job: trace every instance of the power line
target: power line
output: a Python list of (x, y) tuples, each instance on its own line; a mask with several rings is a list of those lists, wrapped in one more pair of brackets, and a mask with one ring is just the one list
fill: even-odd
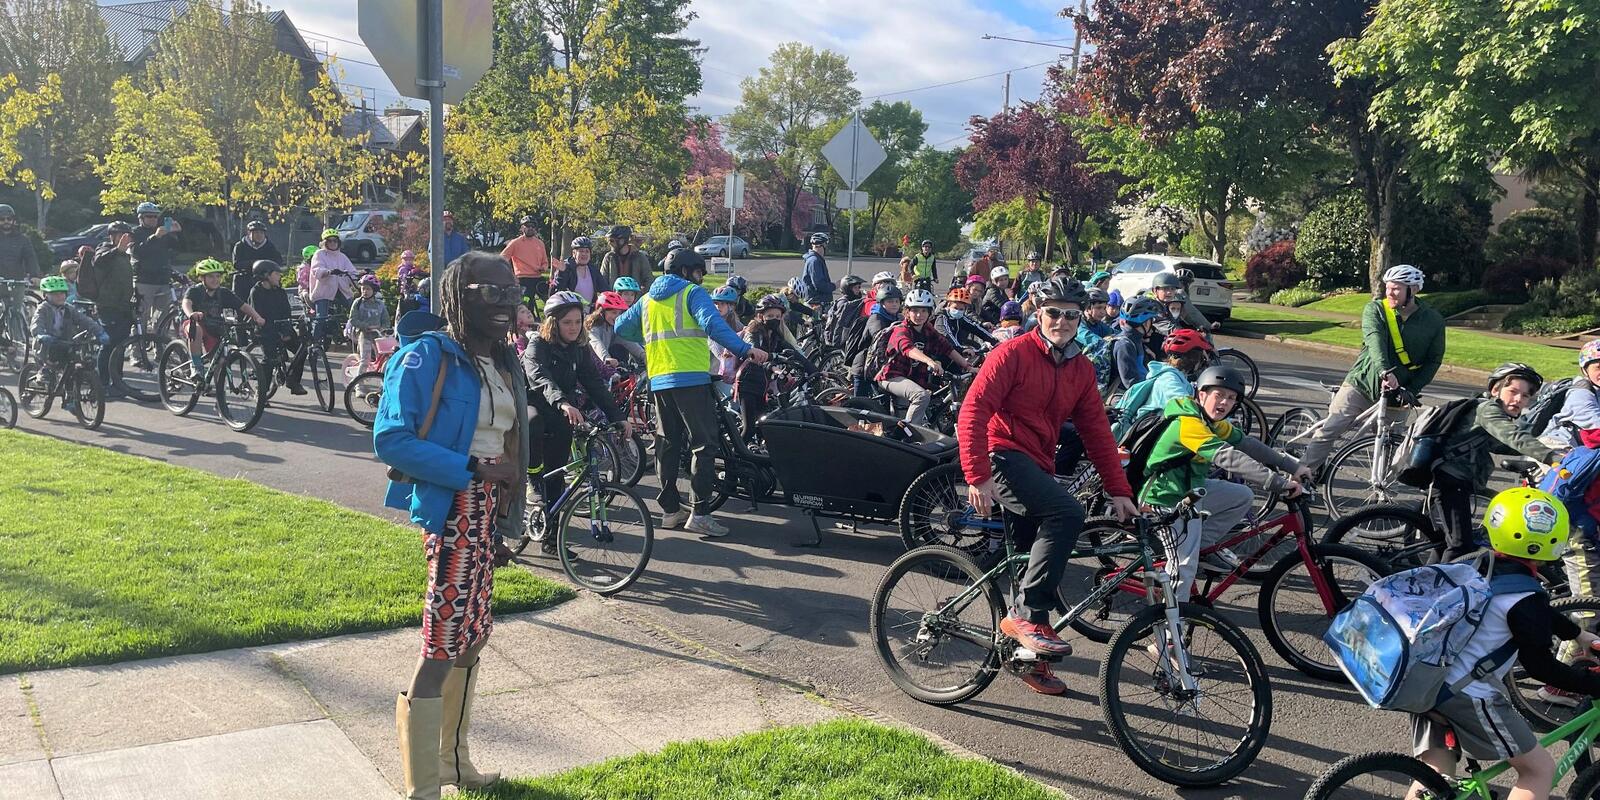
[(861, 98), (863, 100), (868, 100), (935, 89), (1003, 75), (1013, 72), (1019, 72), (1057, 63), (1057, 59), (1052, 59), (1044, 62), (1001, 70), (996, 72), (925, 86), (908, 89), (882, 93)]

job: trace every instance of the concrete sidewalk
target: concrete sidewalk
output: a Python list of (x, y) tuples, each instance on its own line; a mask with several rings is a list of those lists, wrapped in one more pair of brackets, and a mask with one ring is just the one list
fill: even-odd
[[(0, 685), (0, 800), (187, 798), (395, 798), (401, 780), (393, 714), (395, 693), (408, 681), (420, 648), (417, 628), (204, 654), (7, 676)], [(512, 776), (545, 774), (617, 756), (658, 749), (671, 741), (726, 737), (780, 725), (812, 723), (841, 714), (794, 687), (757, 676), (633, 623), (619, 607), (587, 594), (551, 610), (498, 618), (483, 662), (472, 733), (473, 759), (481, 768)]]

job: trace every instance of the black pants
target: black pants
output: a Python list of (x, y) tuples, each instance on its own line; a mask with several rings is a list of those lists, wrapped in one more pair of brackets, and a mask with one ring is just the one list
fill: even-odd
[(296, 388), (302, 387), (304, 370), (308, 354), (308, 348), (300, 341), (298, 336), (282, 334), (277, 327), (268, 325), (262, 335), (262, 350), (267, 361), (274, 362), (283, 359), (285, 354), (292, 353), (292, 359), (289, 364), (285, 386)]
[(568, 476), (564, 473), (556, 473), (569, 462), (572, 452), (573, 428), (562, 411), (551, 407), (541, 405), (535, 407), (529, 426), (529, 443), (530, 465), (543, 464), (535, 485), (543, 498), (546, 514), (550, 512), (561, 495)]
[(770, 373), (765, 367), (752, 362), (744, 365), (740, 370), (736, 379), (739, 396), (739, 408), (742, 433), (746, 440), (755, 438), (757, 421), (766, 410), (766, 391)]
[(547, 299), (549, 291), (549, 283), (546, 277), (541, 276), (537, 277), (519, 277), (518, 281), (523, 290), (524, 301), (531, 309), (535, 308), (534, 298)]
[(111, 367), (111, 355), (118, 345), (129, 338), (132, 322), (132, 316), (122, 317), (107, 313), (102, 309), (101, 321), (109, 340), (100, 350), (97, 359), (97, 366), (103, 385), (110, 387), (112, 382)]
[(1055, 469), (1056, 475), (1070, 475), (1083, 457), (1085, 453), (1085, 447), (1072, 422), (1064, 423), (1060, 430), (1058, 444), (1055, 455)]
[(720, 442), (716, 403), (713, 387), (705, 385), (655, 390), (652, 395), (656, 413), (655, 459), (661, 486), (658, 496), (658, 503), (665, 514), (677, 513), (683, 506), (677, 483), (681, 450), (688, 447), (692, 456), (690, 486), (691, 509), (697, 514), (709, 513), (708, 503), (715, 474), (715, 461), (720, 449)]
[(1452, 561), (1475, 551), (1481, 547), (1474, 534), (1474, 518), (1472, 512), (1473, 497), (1476, 486), (1472, 480), (1463, 480), (1444, 472), (1435, 472), (1433, 487), (1437, 494), (1437, 499), (1444, 524), (1443, 532), (1445, 547), (1442, 557), (1443, 561)]
[(1000, 503), (1005, 513), (1006, 525), (1018, 549), (1029, 551), (1029, 562), (1020, 585), (1020, 602), (1013, 598), (1014, 611), (1035, 623), (1048, 624), (1051, 611), (1059, 607), (1057, 592), (1069, 557), (1082, 530), (1086, 514), (1080, 503), (1061, 485), (1023, 453), (1016, 451), (998, 451), (990, 456)]

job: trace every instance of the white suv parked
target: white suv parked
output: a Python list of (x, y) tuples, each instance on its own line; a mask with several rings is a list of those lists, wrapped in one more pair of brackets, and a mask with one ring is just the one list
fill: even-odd
[(387, 259), (390, 251), (378, 229), (380, 225), (393, 224), (398, 218), (398, 213), (391, 210), (359, 210), (353, 212), (336, 226), (343, 243), (342, 249), (353, 262), (375, 262)]
[(1136, 254), (1125, 258), (1112, 269), (1111, 289), (1119, 290), (1124, 298), (1131, 298), (1143, 291), (1148, 291), (1156, 274), (1164, 272), (1173, 273), (1180, 269), (1190, 269), (1196, 277), (1189, 289), (1189, 299), (1211, 322), (1230, 318), (1233, 305), (1233, 284), (1227, 279), (1225, 269), (1216, 262), (1196, 257), (1152, 254)]

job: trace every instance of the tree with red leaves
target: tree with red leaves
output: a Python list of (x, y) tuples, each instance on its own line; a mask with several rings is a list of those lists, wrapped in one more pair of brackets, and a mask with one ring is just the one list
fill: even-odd
[(1096, 171), (1074, 129), (1073, 121), (1085, 116), (1087, 110), (1081, 100), (1062, 89), (1063, 83), (1054, 69), (1038, 102), (1024, 103), (1019, 109), (988, 118), (974, 117), (970, 123), (973, 132), (971, 143), (955, 166), (958, 180), (963, 187), (974, 194), (974, 211), (1021, 197), (1052, 206), (1044, 254), (1047, 260), (1054, 251), (1058, 218), (1063, 233), (1068, 264), (1076, 262), (1078, 241), (1084, 222), (1110, 207), (1121, 183), (1117, 176)]
[[(729, 215), (724, 205), (724, 177), (737, 166), (735, 160), (722, 144), (723, 130), (717, 123), (691, 123), (683, 144), (690, 155), (690, 164), (684, 179), (686, 187), (699, 190), (701, 230), (694, 232), (693, 238), (698, 239), (701, 232), (725, 230)], [(784, 200), (765, 183), (747, 170), (744, 206), (737, 215), (737, 233), (753, 243), (764, 238), (769, 228), (783, 222)], [(805, 219), (810, 220), (810, 207), (805, 209)], [(789, 225), (792, 231), (802, 230)]]

